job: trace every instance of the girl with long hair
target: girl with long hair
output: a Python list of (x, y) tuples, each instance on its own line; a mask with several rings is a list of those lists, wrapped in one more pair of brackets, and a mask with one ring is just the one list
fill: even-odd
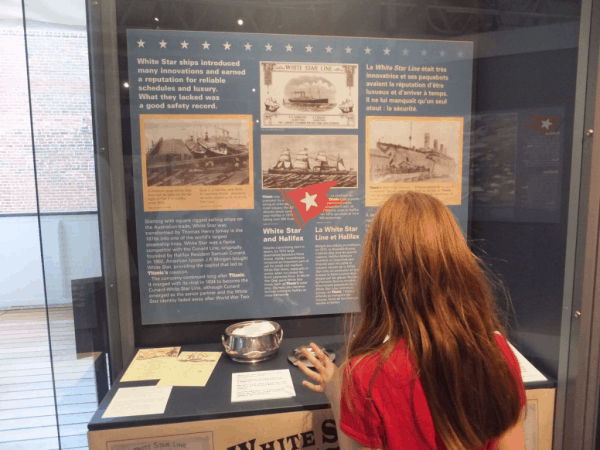
[(525, 449), (522, 425), (525, 395), (518, 362), (507, 344), (503, 328), (498, 318), (492, 288), (480, 259), (471, 252), (451, 212), (438, 200), (426, 194), (409, 192), (392, 196), (376, 213), (365, 238), (358, 278), (358, 293), (360, 308), (357, 325), (349, 332), (346, 360), (339, 370), (317, 346), (311, 343), (315, 355), (304, 352), (317, 371), (300, 364), (302, 371), (315, 382), (303, 381), (306, 387), (326, 395), (331, 404), (338, 427), (340, 450), (359, 448), (394, 449)]

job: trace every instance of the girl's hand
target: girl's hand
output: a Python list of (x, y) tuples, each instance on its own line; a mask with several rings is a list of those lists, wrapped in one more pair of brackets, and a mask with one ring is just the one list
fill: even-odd
[(299, 361), (298, 366), (306, 375), (317, 383), (316, 385), (307, 381), (303, 381), (303, 385), (316, 392), (324, 393), (329, 399), (331, 395), (339, 395), (339, 370), (333, 363), (316, 344), (312, 343), (310, 345), (314, 352), (315, 356), (307, 349), (302, 350), (307, 359), (313, 364), (317, 371), (315, 372)]

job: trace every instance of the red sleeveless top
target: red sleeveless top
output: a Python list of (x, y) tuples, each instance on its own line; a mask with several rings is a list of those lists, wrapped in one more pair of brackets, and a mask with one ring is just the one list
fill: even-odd
[[(355, 368), (351, 379), (356, 399), (352, 401), (351, 411), (344, 397), (341, 401), (341, 411), (340, 428), (345, 434), (366, 447), (373, 448), (383, 448), (385, 440), (386, 450), (396, 450), (407, 449), (414, 450), (447, 449), (435, 428), (420, 380), (415, 376), (416, 369), (409, 351), (402, 340), (397, 345), (387, 361), (383, 365), (372, 386), (371, 395), (372, 401), (365, 400), (370, 387), (372, 376), (377, 366), (377, 359), (373, 357), (363, 359)], [(496, 334), (496, 341), (519, 387), (522, 408), (526, 404), (525, 392), (517, 359), (502, 335)], [(483, 449), (496, 449), (496, 441), (490, 441)]]

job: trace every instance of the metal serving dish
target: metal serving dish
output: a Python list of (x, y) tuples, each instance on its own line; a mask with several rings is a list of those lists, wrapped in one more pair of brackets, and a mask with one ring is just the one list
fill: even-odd
[[(278, 323), (264, 320), (254, 320), (237, 323), (228, 327), (225, 331), (226, 337), (222, 335), (222, 342), (226, 352), (234, 361), (245, 363), (254, 363), (266, 360), (276, 355), (279, 349), (283, 336), (283, 331)], [(243, 336), (235, 335), (235, 331), (246, 326), (261, 323), (268, 323), (274, 326), (274, 329), (257, 336)]]

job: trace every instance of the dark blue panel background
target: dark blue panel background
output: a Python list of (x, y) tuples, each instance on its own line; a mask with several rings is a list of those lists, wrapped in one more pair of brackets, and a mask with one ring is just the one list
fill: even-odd
[[(359, 226), (360, 237), (364, 236), (366, 211), (375, 209), (364, 207), (365, 167), (365, 65), (434, 65), (446, 67), (449, 80), (444, 82), (448, 97), (448, 105), (418, 105), (418, 112), (395, 114), (401, 116), (464, 117), (467, 125), (471, 112), (472, 72), (472, 43), (460, 41), (439, 41), (249, 34), (137, 30), (127, 30), (135, 204), (140, 275), (142, 324), (152, 324), (274, 317), (301, 316), (344, 313), (352, 310), (356, 305), (343, 304), (322, 306), (314, 305), (314, 225)], [(335, 189), (329, 196), (348, 194), (355, 198), (354, 203), (360, 210), (360, 215), (342, 220), (327, 220), (326, 214), (308, 223), (302, 232), (311, 274), (306, 293), (286, 296), (278, 299), (266, 299), (263, 295), (263, 233), (260, 144), (262, 134), (346, 134), (358, 136), (358, 189)], [(211, 211), (143, 212), (139, 113), (153, 114), (200, 114), (204, 111), (208, 114), (252, 114), (254, 126), (253, 134), (255, 205), (254, 210)], [(247, 265), (236, 268), (235, 272), (244, 272), (250, 279), (250, 299), (242, 301), (173, 303), (167, 304), (149, 304), (147, 300), (149, 277), (147, 273), (146, 242), (144, 231), (144, 219), (174, 219), (194, 217), (241, 217), (244, 232), (241, 236), (233, 235), (229, 237), (244, 247), (249, 259)], [(261, 61), (336, 63), (358, 64), (358, 129), (280, 128), (276, 129), (262, 128), (258, 122), (261, 112), (259, 69)], [(139, 108), (138, 79), (153, 75), (137, 75), (137, 58), (241, 61), (239, 69), (246, 69), (246, 76), (226, 76), (227, 83), (223, 85), (205, 84), (219, 88), (218, 110), (188, 110), (156, 109), (149, 111)], [(466, 131), (463, 146), (463, 169), (462, 204), (450, 207), (463, 228), (467, 229), (468, 207), (469, 140)], [(231, 269), (196, 269), (195, 274), (210, 273), (228, 273)], [(298, 226), (289, 214), (289, 220), (276, 224), (280, 228)], [(211, 43), (208, 50), (203, 49), (203, 42)], [(181, 47), (183, 40), (189, 44), (187, 50)], [(167, 42), (166, 48), (160, 48), (159, 41)], [(145, 65), (141, 67), (169, 67), (160, 65)], [(205, 69), (211, 66), (192, 66), (196, 69)], [(139, 47), (137, 41), (144, 40), (144, 47)], [(266, 44), (272, 45), (272, 51), (266, 51)], [(247, 43), (252, 44), (249, 51), (244, 48)], [(286, 45), (292, 45), (292, 51), (286, 51)], [(197, 79), (206, 75), (188, 75)], [(224, 43), (230, 44), (230, 50), (225, 50)], [(173, 82), (173, 86), (189, 85)], [(313, 52), (305, 51), (309, 44)], [(384, 112), (375, 115), (395, 115)], [(264, 192), (275, 195), (273, 190)], [(163, 75), (183, 77), (187, 75)]]

